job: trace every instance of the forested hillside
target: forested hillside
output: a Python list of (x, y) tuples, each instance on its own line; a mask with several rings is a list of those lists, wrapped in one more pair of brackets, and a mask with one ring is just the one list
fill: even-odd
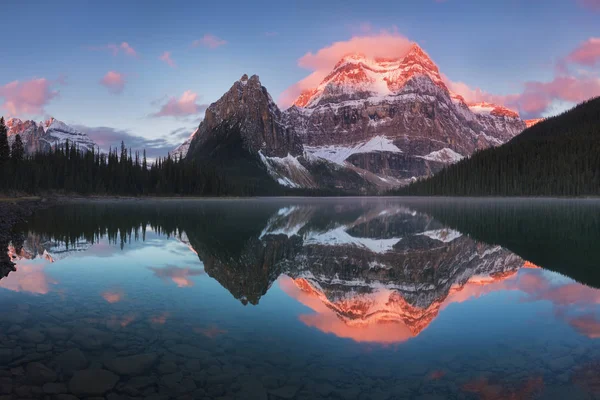
[(509, 142), (499, 147), (481, 151), (443, 170), (431, 178), (420, 180), (407, 187), (394, 192), (394, 194), (409, 195), (480, 196), (575, 196), (600, 195), (600, 98), (595, 98), (583, 103), (560, 115), (550, 118), (529, 128)]
[(145, 195), (166, 196), (247, 196), (270, 195), (324, 195), (339, 194), (320, 190), (302, 190), (283, 188), (273, 182), (269, 185), (261, 185), (246, 176), (236, 176), (230, 175), (218, 165), (194, 160), (185, 160), (167, 157), (148, 162), (144, 153), (134, 153), (122, 143), (120, 149), (111, 149), (107, 154), (96, 151), (83, 151), (68, 142), (63, 146), (56, 147), (49, 152), (38, 152), (31, 155), (26, 155), (21, 139), (18, 134), (11, 148), (8, 143), (4, 121), (0, 117), (0, 194), (18, 193), (37, 194), (60, 193), (64, 194), (141, 196)]

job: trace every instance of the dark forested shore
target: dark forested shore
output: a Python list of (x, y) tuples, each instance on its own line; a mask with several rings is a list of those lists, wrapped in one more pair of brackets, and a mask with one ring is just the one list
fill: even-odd
[(481, 151), (441, 171), (432, 177), (418, 181), (406, 187), (393, 192), (393, 194), (423, 196), (522, 196), (567, 197), (600, 196), (600, 98), (594, 98), (558, 116), (547, 119), (529, 128), (509, 142), (499, 147)]

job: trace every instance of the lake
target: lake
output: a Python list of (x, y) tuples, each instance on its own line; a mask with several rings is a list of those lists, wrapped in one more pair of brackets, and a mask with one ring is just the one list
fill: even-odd
[(600, 255), (600, 200), (359, 198), (321, 199), (287, 199), (74, 201), (37, 212), (16, 229), (7, 251), (17, 268), (0, 276), (0, 397), (61, 399), (87, 398), (208, 399), (600, 399)]

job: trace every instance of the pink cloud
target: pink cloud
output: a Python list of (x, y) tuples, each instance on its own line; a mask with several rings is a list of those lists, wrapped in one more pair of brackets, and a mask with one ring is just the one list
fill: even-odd
[(589, 9), (596, 11), (600, 11), (600, 0), (578, 0), (578, 3), (582, 6)]
[(180, 98), (173, 97), (169, 98), (167, 102), (163, 105), (159, 111), (151, 115), (155, 117), (164, 117), (168, 116), (173, 117), (181, 117), (199, 114), (205, 110), (207, 106), (202, 104), (198, 104), (198, 94), (187, 89)]
[(158, 58), (168, 64), (171, 67), (175, 68), (176, 66), (175, 62), (174, 61), (171, 57), (171, 52), (167, 51), (166, 51)]
[[(567, 61), (588, 66), (595, 66), (596, 64), (600, 64), (600, 37), (598, 38), (592, 37), (583, 43), (566, 57)], [(600, 0), (598, 3), (600, 4)]]
[(169, 265), (163, 268), (159, 268), (149, 267), (149, 269), (153, 271), (154, 275), (165, 281), (170, 279), (173, 282), (180, 288), (187, 287), (191, 287), (194, 285), (194, 281), (190, 277), (203, 275), (204, 271), (196, 269), (176, 267), (177, 266)]
[(118, 290), (109, 290), (102, 293), (101, 294), (102, 297), (108, 302), (112, 304), (115, 303), (119, 302), (124, 299), (125, 295), (126, 294), (122, 291), (124, 290), (116, 289)]
[(0, 87), (0, 97), (4, 99), (2, 106), (9, 114), (14, 116), (24, 114), (37, 115), (44, 114), (44, 107), (54, 98), (58, 96), (59, 92), (51, 89), (52, 82), (44, 78), (37, 78), (27, 81), (14, 81), (6, 84)]
[(518, 110), (523, 114), (531, 116), (537, 116), (547, 110), (554, 101), (562, 101), (572, 103), (578, 103), (593, 97), (600, 95), (600, 78), (589, 75), (570, 76), (561, 74), (548, 82), (531, 81), (523, 83), (523, 91), (519, 93), (506, 95), (495, 95), (477, 88), (472, 88), (463, 82), (454, 82), (443, 75), (444, 82), (451, 91), (463, 97), (467, 103), (481, 102), (483, 101), (503, 105), (509, 108)]
[(125, 84), (125, 79), (123, 74), (115, 71), (110, 71), (100, 80), (100, 84), (106, 87), (111, 93), (116, 94), (120, 94), (124, 90)]
[(274, 31), (268, 31), (263, 34), (267, 37), (274, 37), (279, 35), (279, 33)]
[(210, 34), (205, 34), (201, 39), (195, 40), (192, 44), (193, 47), (203, 46), (206, 47), (213, 49), (224, 45), (228, 42), (214, 35)]
[(466, 83), (458, 81), (456, 82), (449, 79), (445, 74), (441, 74), (444, 82), (450, 91), (463, 97), (466, 103), (474, 103), (487, 102), (489, 103), (506, 105), (515, 101), (518, 97), (518, 95), (496, 95), (485, 91), (479, 88), (472, 88)]
[(26, 292), (38, 294), (46, 294), (51, 291), (52, 285), (59, 283), (48, 276), (45, 271), (46, 265), (41, 264), (29, 263), (29, 260), (22, 260), (18, 262), (17, 271), (11, 273), (6, 277), (0, 280), (0, 288), (2, 288), (17, 292)]
[(110, 50), (111, 50), (114, 56), (118, 55), (121, 51), (122, 52), (126, 55), (138, 58), (138, 54), (134, 48), (130, 46), (127, 42), (123, 42), (120, 44), (108, 44), (106, 47)]
[[(392, 32), (383, 30), (379, 33), (362, 36), (355, 36), (348, 40), (336, 42), (327, 47), (322, 48), (315, 53), (310, 52), (301, 57), (298, 61), (299, 66), (313, 71), (310, 75), (287, 89), (282, 93), (279, 99), (279, 103), (284, 107), (290, 106), (296, 99), (302, 91), (316, 87), (343, 56), (354, 53), (360, 53), (372, 58), (382, 57), (391, 58), (395, 58), (404, 56), (412, 43), (409, 39), (400, 34), (394, 29)], [(371, 30), (371, 26), (366, 23), (361, 25), (361, 29)]]

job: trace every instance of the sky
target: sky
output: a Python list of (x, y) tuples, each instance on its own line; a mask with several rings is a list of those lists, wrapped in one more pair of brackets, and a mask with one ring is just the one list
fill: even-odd
[(0, 27), (5, 49), (0, 67), (0, 115), (38, 120), (52, 116), (86, 132), (103, 148), (125, 141), (127, 145), (139, 149), (146, 147), (151, 156), (163, 155), (188, 137), (198, 125), (207, 106), (221, 97), (244, 73), (257, 75), (282, 108), (286, 108), (301, 89), (315, 84), (345, 52), (374, 52), (378, 55), (395, 54), (407, 43), (417, 42), (439, 67), (449, 88), (471, 101), (497, 102), (518, 111), (524, 119), (556, 114), (581, 101), (600, 94), (600, 0), (382, 0), (371, 2), (353, 0), (303, 1), (206, 2), (192, 1), (115, 1), (91, 2), (78, 0), (34, 1), (6, 0), (2, 2), (3, 21)]

